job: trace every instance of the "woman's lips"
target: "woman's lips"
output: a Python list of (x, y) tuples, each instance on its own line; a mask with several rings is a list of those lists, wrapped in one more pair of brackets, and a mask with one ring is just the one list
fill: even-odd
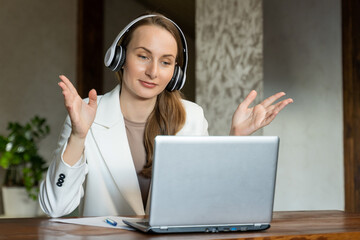
[(152, 88), (156, 87), (156, 84), (150, 82), (139, 80), (142, 86), (146, 87), (147, 88)]

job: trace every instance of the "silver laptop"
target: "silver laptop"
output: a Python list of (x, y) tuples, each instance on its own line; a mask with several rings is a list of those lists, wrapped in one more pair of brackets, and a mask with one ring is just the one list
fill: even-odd
[(151, 198), (149, 218), (142, 221), (123, 221), (127, 224), (144, 232), (170, 233), (175, 232), (221, 232), (257, 230), (269, 229), (272, 216), (279, 142), (279, 138), (275, 136), (157, 136), (155, 142)]

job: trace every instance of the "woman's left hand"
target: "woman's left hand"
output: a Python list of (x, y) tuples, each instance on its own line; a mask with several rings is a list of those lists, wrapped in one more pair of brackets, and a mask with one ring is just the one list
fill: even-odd
[(273, 103), (286, 94), (284, 92), (280, 92), (274, 95), (269, 97), (259, 104), (252, 108), (249, 108), (249, 105), (253, 102), (257, 95), (257, 91), (252, 90), (244, 100), (238, 107), (233, 115), (231, 128), (230, 135), (235, 135), (239, 136), (244, 135), (249, 135), (272, 122), (276, 116), (284, 107), (293, 102), (291, 98), (286, 99), (274, 104)]

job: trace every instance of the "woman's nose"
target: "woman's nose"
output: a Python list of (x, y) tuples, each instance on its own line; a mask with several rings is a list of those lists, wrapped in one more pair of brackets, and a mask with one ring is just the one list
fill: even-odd
[(155, 61), (151, 61), (147, 67), (146, 70), (145, 74), (151, 79), (153, 79), (157, 78), (158, 72), (158, 67)]

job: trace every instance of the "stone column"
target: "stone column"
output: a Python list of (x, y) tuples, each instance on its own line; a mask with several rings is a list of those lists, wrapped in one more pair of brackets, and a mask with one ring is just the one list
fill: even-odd
[(263, 68), (262, 64), (263, 56), (263, 31), (262, 0), (196, 0), (196, 102), (204, 108), (205, 115), (209, 123), (209, 135), (228, 135), (230, 127), (232, 116), (239, 103), (243, 100), (253, 88), (258, 92), (257, 103), (262, 99), (263, 85)]

